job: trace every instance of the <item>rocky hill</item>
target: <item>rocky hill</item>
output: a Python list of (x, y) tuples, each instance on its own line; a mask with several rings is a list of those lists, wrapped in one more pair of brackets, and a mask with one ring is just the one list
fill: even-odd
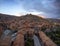
[[(53, 27), (56, 25), (52, 24), (52, 21), (48, 20), (48, 19), (44, 19), (44, 18), (35, 15), (32, 15), (32, 14), (27, 14), (28, 15), (20, 16), (20, 17), (12, 16), (12, 15), (0, 14), (0, 38), (2, 36), (3, 32), (5, 32), (5, 30), (9, 29), (8, 30), (11, 30), (10, 32), (12, 31), (12, 33), (15, 33), (18, 32), (18, 36), (17, 36), (18, 41), (16, 43), (18, 42), (18, 43), (20, 42), (23, 43), (23, 42), (19, 41), (19, 37), (18, 36), (20, 35), (21, 36), (21, 34), (24, 34), (27, 32), (30, 34), (30, 36), (33, 35), (33, 31), (35, 34), (38, 33), (39, 31), (43, 31), (43, 32), (51, 32), (52, 29), (53, 29)], [(9, 36), (13, 34), (7, 35), (8, 38)], [(25, 39), (22, 37), (21, 39)], [(16, 36), (15, 37), (13, 37), (13, 40)], [(2, 45), (3, 45), (3, 42), (2, 42)], [(8, 32), (7, 33), (8, 33)], [(6, 34), (6, 33), (5, 33)], [(24, 35), (23, 35), (24, 36)], [(3, 38), (2, 38), (3, 39)], [(9, 41), (9, 40), (8, 40)], [(22, 40), (23, 41), (23, 40)], [(7, 43), (6, 44), (7, 44)], [(7, 46), (8, 46), (8, 45)]]

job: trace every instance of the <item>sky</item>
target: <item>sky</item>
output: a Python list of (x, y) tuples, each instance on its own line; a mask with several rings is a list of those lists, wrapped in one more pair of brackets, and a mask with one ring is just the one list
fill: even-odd
[(7, 14), (9, 14), (19, 16), (24, 14), (31, 13), (36, 15), (43, 16), (47, 18), (60, 18), (60, 0), (0, 0), (0, 13)]

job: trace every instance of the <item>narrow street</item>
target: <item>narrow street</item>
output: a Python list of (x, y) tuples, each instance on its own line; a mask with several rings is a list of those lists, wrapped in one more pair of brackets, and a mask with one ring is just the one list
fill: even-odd
[(41, 46), (41, 44), (37, 36), (35, 35), (33, 36), (34, 42), (34, 46)]

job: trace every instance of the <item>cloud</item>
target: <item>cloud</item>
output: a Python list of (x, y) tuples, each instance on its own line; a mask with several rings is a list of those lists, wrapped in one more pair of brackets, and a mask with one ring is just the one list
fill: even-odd
[[(51, 17), (53, 17), (53, 16), (58, 18), (59, 16), (60, 18), (60, 1), (58, 0), (38, 0), (40, 1), (36, 0), (24, 0), (20, 3), (22, 3), (24, 8), (26, 11), (30, 11), (30, 12), (34, 10), (39, 12), (43, 12), (47, 14), (47, 16)], [(20, 1), (22, 0), (18, 0)], [(49, 15), (50, 15), (51, 16), (49, 16)]]
[[(0, 0), (0, 7), (1, 5), (0, 9), (4, 8), (4, 9), (8, 10), (6, 9), (10, 9), (10, 11), (13, 10), (13, 13), (15, 10), (18, 14), (20, 12), (21, 13), (25, 13), (23, 14), (27, 13), (31, 13), (29, 12), (36, 14), (41, 14), (41, 13), (46, 16), (48, 17), (59, 18), (60, 18), (60, 0)], [(12, 8), (13, 8), (14, 9), (12, 9)]]

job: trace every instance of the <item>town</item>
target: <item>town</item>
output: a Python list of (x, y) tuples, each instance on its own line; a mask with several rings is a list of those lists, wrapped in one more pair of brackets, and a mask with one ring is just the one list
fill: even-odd
[[(47, 18), (43, 18), (39, 16), (33, 15), (32, 14), (27, 14), (23, 16), (17, 17), (16, 16), (11, 16), (9, 15), (9, 16), (7, 14), (0, 14), (0, 46), (60, 46), (60, 19), (55, 19), (53, 20), (53, 19), (47, 19)], [(54, 21), (55, 20), (55, 21)]]

